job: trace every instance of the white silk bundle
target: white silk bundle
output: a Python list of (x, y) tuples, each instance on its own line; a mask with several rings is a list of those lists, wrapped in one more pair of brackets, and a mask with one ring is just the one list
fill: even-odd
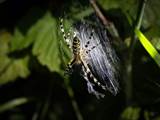
[[(116, 95), (118, 91), (119, 86), (117, 78), (118, 74), (118, 59), (116, 54), (110, 43), (109, 36), (108, 38), (106, 30), (101, 27), (91, 25), (83, 22), (84, 23), (79, 23), (76, 25), (75, 26), (76, 36), (79, 38), (82, 51), (85, 50), (89, 50), (88, 54), (87, 52), (85, 63), (86, 62), (89, 68), (92, 73), (100, 83), (108, 89), (112, 94)], [(86, 49), (86, 45), (87, 41), (89, 43), (87, 47)], [(95, 83), (90, 80), (93, 85)], [(93, 93), (95, 93), (94, 90)], [(94, 45), (94, 49), (93, 47)]]

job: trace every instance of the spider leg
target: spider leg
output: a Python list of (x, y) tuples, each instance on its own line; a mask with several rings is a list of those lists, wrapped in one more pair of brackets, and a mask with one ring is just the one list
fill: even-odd
[[(82, 58), (86, 63), (87, 64), (88, 64), (87, 60), (88, 62), (90, 60), (90, 56), (89, 58), (88, 56), (91, 51), (92, 50), (96, 48), (99, 44), (99, 42), (97, 45), (93, 46), (90, 48), (88, 48), (89, 43), (90, 45), (90, 40), (89, 42), (88, 40), (85, 46), (85, 48), (82, 48), (80, 54), (80, 55)], [(87, 56), (87, 57), (86, 58), (86, 56)]]
[[(86, 56), (81, 56), (82, 62), (82, 70), (84, 79), (87, 81), (88, 91), (90, 93), (92, 93), (96, 95), (97, 96), (105, 97), (104, 96), (104, 94), (100, 93), (95, 90), (94, 90), (93, 86), (96, 84), (97, 85), (102, 89), (105, 91), (106, 90), (106, 86), (102, 85), (94, 76), (90, 70), (87, 64), (87, 63), (84, 58)], [(92, 82), (89, 81), (92, 80)]]
[(89, 68), (88, 69), (88, 65), (83, 62), (84, 67), (87, 74), (87, 77), (88, 75), (90, 79), (91, 78), (95, 84), (96, 84), (104, 90), (106, 90), (106, 87), (99, 82), (98, 81), (91, 72)]
[(71, 48), (71, 44), (70, 35), (71, 35), (69, 31), (67, 34), (67, 36), (64, 29), (63, 20), (61, 17), (60, 22), (60, 29), (63, 35), (63, 37), (65, 41), (66, 42), (68, 47)]
[(88, 48), (91, 43), (90, 42), (93, 37), (93, 35), (94, 31), (92, 30), (89, 37), (89, 42), (88, 40), (84, 46), (86, 50), (85, 50), (87, 54), (92, 50), (94, 49), (99, 45), (101, 44), (99, 43), (98, 43), (90, 48)]
[(68, 74), (72, 74), (73, 70), (74, 69), (72, 69), (75, 62), (75, 59), (72, 59), (67, 65), (65, 70), (64, 75)]
[(85, 49), (85, 53), (88, 54), (100, 44), (96, 44), (98, 45), (93, 46), (89, 49)]
[(90, 40), (93, 36), (94, 30), (92, 29), (90, 34), (89, 38)]
[[(91, 93), (92, 93), (99, 99), (101, 96), (103, 98), (105, 95), (101, 93), (97, 92), (99, 91), (94, 90), (93, 86), (94, 88), (94, 84), (89, 81), (91, 80), (89, 80), (87, 71), (84, 70), (86, 70), (84, 66), (82, 66), (83, 75), (82, 73), (83, 78), (87, 81), (88, 92)], [(89, 74), (91, 74), (90, 72)], [(100, 97), (99, 98), (99, 96), (100, 96)]]

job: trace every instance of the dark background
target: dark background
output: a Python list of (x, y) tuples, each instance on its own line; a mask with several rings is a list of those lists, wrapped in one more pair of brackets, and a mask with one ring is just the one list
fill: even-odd
[[(5, 120), (26, 120), (30, 119), (35, 120), (61, 120), (65, 119), (72, 120), (72, 119), (85, 120), (120, 120), (160, 120), (160, 96), (160, 87), (159, 83), (160, 77), (160, 69), (154, 61), (148, 54), (142, 46), (139, 41), (136, 41), (134, 48), (134, 52), (128, 52), (129, 47), (128, 44), (130, 41), (132, 34), (132, 25), (135, 21), (138, 9), (139, 2), (135, 0), (131, 0), (130, 2), (120, 1), (99, 0), (97, 4), (103, 12), (107, 19), (113, 23), (119, 34), (119, 38), (115, 38), (112, 42), (120, 60), (120, 70), (119, 77), (120, 89), (118, 95), (114, 96), (108, 92), (103, 99), (97, 99), (95, 96), (88, 93), (86, 84), (82, 78), (76, 74), (67, 79), (63, 74), (67, 62), (69, 61), (68, 53), (67, 51), (63, 57), (59, 49), (59, 42), (63, 38), (59, 33), (58, 24), (59, 26), (59, 17), (63, 17), (75, 22), (89, 15), (94, 12), (88, 0), (63, 1), (59, 0), (5, 0), (0, 3), (0, 42), (0, 58), (0, 119)], [(160, 35), (159, 22), (159, 17), (158, 13), (160, 2), (158, 1), (148, 1), (145, 11), (141, 29), (151, 41), (158, 51), (160, 47), (159, 37)], [(128, 79), (126, 71), (126, 67), (129, 60), (128, 55), (133, 55), (129, 65), (131, 65), (132, 69), (130, 77), (132, 79)], [(52, 17), (51, 19), (56, 27), (51, 28), (45, 27), (51, 18), (44, 17), (48, 11)], [(47, 42), (55, 47), (53, 51), (49, 52), (50, 48), (41, 51), (41, 50)], [(43, 38), (44, 45), (39, 43), (39, 49), (34, 48), (38, 42), (38, 38)], [(53, 33), (56, 37), (51, 38), (53, 39), (53, 44), (49, 43), (50, 39), (49, 35)], [(62, 45), (63, 49), (67, 49), (66, 45)], [(22, 98), (26, 99), (27, 101), (23, 103)], [(132, 23), (129, 22), (128, 15), (131, 19)], [(16, 62), (20, 59), (22, 63)], [(20, 33), (15, 33), (17, 29)], [(92, 12), (88, 12), (91, 8)], [(41, 26), (36, 28), (36, 25)], [(30, 31), (35, 28), (35, 31)], [(27, 60), (24, 59), (27, 55)], [(54, 31), (51, 33), (48, 31)], [(15, 99), (16, 103), (13, 102)]]

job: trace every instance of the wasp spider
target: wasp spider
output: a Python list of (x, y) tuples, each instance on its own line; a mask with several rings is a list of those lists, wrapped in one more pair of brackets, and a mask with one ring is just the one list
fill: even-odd
[(73, 35), (71, 33), (65, 34), (65, 31), (63, 25), (63, 19), (61, 19), (60, 26), (61, 32), (62, 30), (63, 37), (67, 44), (71, 49), (73, 54), (73, 58), (72, 59), (67, 66), (66, 70), (66, 74), (73, 70), (73, 66), (81, 66), (81, 74), (86, 81), (87, 81), (88, 91), (90, 93), (95, 94), (97, 98), (102, 97), (104, 97), (104, 94), (107, 89), (113, 94), (117, 94), (118, 88), (118, 83), (116, 80), (116, 59), (117, 59), (115, 53), (112, 49), (108, 40), (106, 32), (104, 30), (97, 28), (95, 28), (89, 24), (85, 23), (79, 23), (75, 25)]

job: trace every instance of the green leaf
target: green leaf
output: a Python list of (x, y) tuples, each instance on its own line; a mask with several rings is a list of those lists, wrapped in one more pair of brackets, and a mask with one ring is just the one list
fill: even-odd
[(160, 37), (156, 37), (154, 38), (153, 38), (151, 42), (152, 42), (152, 43), (158, 51), (159, 49), (160, 51)]
[[(134, 0), (128, 0), (130, 1), (126, 0), (99, 0), (97, 1), (103, 8), (104, 9), (106, 10), (116, 8), (120, 8), (124, 11), (131, 10), (130, 8), (132, 8), (132, 9), (136, 7), (137, 3), (136, 2), (138, 1)], [(135, 8), (134, 11), (135, 13)]]
[[(159, 12), (160, 0), (148, 0), (146, 3), (145, 11), (144, 14), (142, 23), (143, 29), (148, 30), (144, 33), (148, 33), (148, 35), (146, 34), (149, 38), (155, 38), (153, 37), (159, 38), (160, 34), (160, 29), (159, 31), (160, 25), (160, 17)], [(131, 25), (135, 23), (133, 23), (136, 18), (136, 16), (138, 8), (139, 0), (97, 0), (97, 1), (104, 10), (107, 10), (120, 9), (126, 16), (127, 17), (130, 24)]]
[(46, 65), (49, 69), (51, 71), (60, 71), (60, 65), (61, 63), (59, 49), (59, 40), (60, 40), (57, 36), (57, 32), (58, 28), (56, 19), (52, 17), (50, 13), (47, 13), (43, 18), (38, 21), (37, 25), (39, 24), (42, 26), (39, 28), (37, 28), (37, 32), (38, 31), (36, 35), (35, 40), (33, 47), (32, 52), (37, 57), (39, 61), (42, 65)]
[[(0, 68), (2, 65), (2, 68), (0, 72), (0, 84), (5, 84), (12, 81), (17, 80), (15, 79), (19, 77), (23, 78), (26, 78), (29, 74), (30, 72), (28, 68), (28, 61), (29, 61), (28, 57), (23, 58), (19, 59), (11, 59), (6, 56), (7, 57), (4, 57), (0, 58)], [(4, 62), (5, 59), (8, 62)]]
[(14, 33), (11, 43), (11, 51), (18, 50), (18, 49), (22, 49), (23, 48), (23, 44), (22, 46), (24, 40), (24, 36), (20, 31), (20, 29), (19, 31), (16, 27)]
[(121, 116), (122, 119), (127, 120), (138, 120), (140, 116), (140, 111), (142, 110), (138, 107), (134, 107), (131, 106), (127, 107), (126, 107), (122, 113)]
[[(86, 18), (84, 17), (88, 16), (94, 12), (95, 11), (91, 8), (86, 8), (88, 9), (84, 9), (82, 12), (81, 8), (78, 12), (79, 13), (73, 14), (73, 16), (72, 17), (77, 19), (78, 20), (82, 20), (82, 18)], [(77, 9), (77, 8), (76, 7), (76, 9)], [(73, 11), (74, 11), (74, 10), (73, 9)]]
[(136, 29), (135, 28), (135, 32), (139, 39), (141, 43), (146, 50), (149, 54), (154, 60), (157, 64), (160, 68), (160, 54), (158, 52), (150, 42), (143, 34), (140, 30)]
[[(32, 54), (37, 57), (37, 58), (40, 63), (41, 64), (45, 66), (51, 71), (57, 72), (61, 71), (62, 57), (68, 56), (68, 52), (66, 52), (66, 47), (64, 44), (60, 45), (61, 42), (59, 41), (63, 40), (61, 34), (57, 34), (59, 33), (59, 26), (58, 19), (53, 17), (52, 16), (50, 12), (47, 12), (45, 15), (38, 19), (36, 23), (32, 25), (26, 33), (26, 35), (24, 35), (19, 31), (21, 30), (15, 29), (15, 30), (11, 44), (11, 51), (20, 50), (21, 50), (30, 46), (30, 45), (34, 46), (32, 48)], [(63, 54), (60, 49), (61, 48), (65, 50), (64, 53), (65, 56), (63, 56)]]
[(18, 59), (13, 59), (9, 57), (8, 56), (9, 51), (10, 53), (9, 45), (12, 39), (12, 38), (11, 34), (7, 33), (8, 32), (4, 32), (0, 34), (0, 83), (1, 85), (16, 80), (17, 77), (25, 78), (26, 77), (29, 75), (28, 63), (29, 59), (30, 58), (26, 57)]
[(0, 113), (4, 112), (13, 108), (19, 106), (28, 102), (30, 100), (26, 98), (17, 98), (13, 100), (12, 100), (1, 105), (0, 106)]
[(32, 26), (31, 27), (27, 32), (26, 36), (25, 34), (24, 36), (18, 28), (15, 28), (15, 29), (12, 41), (11, 42), (11, 51), (20, 50), (21, 50), (28, 47), (29, 46), (34, 42), (36, 38), (38, 33), (39, 33), (39, 31), (43, 26), (42, 27), (43, 23), (40, 21), (38, 22)]
[[(8, 52), (9, 54), (9, 46), (8, 45), (12, 38), (11, 34), (5, 31), (4, 31), (0, 33), (0, 57), (6, 55)], [(1, 68), (0, 67), (0, 69), (1, 69)]]

